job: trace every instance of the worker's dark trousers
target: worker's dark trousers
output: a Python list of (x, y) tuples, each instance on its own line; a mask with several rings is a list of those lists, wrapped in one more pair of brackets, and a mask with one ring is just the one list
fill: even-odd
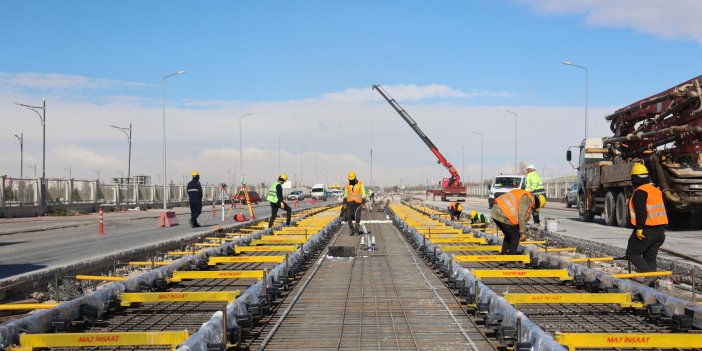
[(520, 240), (520, 236), (519, 229), (518, 225), (514, 225), (505, 223), (495, 220), (495, 223), (500, 230), (504, 233), (504, 238), (500, 254), (517, 254)]
[[(269, 202), (271, 206), (271, 213), (269, 221), (268, 228), (272, 227), (277, 216), (277, 213), (280, 207), (277, 203), (275, 203)], [(281, 203), (284, 205), (284, 209), (287, 213), (286, 214), (286, 225), (290, 225), (292, 209), (284, 202)]]
[(346, 204), (346, 217), (352, 236), (354, 233), (354, 228), (353, 223), (355, 218), (356, 226), (356, 232), (360, 232), (360, 223), (362, 214), (361, 203), (351, 202)]
[(626, 251), (626, 256), (629, 261), (636, 266), (639, 272), (652, 272), (657, 270), (657, 255), (660, 247), (661, 247), (665, 240), (664, 226), (657, 226), (655, 227), (646, 227), (643, 231), (645, 238), (642, 240), (638, 240), (636, 236), (636, 230), (634, 229), (628, 241), (628, 245)]
[(191, 215), (190, 224), (193, 225), (199, 224), (197, 222), (197, 218), (198, 218), (202, 211), (202, 204), (201, 202), (199, 203), (190, 203)]
[(451, 221), (455, 221), (454, 220), (458, 221), (460, 219), (461, 213), (460, 211), (450, 211)]
[[(536, 208), (532, 211), (532, 215), (534, 223), (535, 224), (540, 224), (539, 211), (541, 209)], [(533, 191), (532, 195), (537, 196), (535, 195), (541, 194), (545, 196), (546, 195), (544, 190)]]

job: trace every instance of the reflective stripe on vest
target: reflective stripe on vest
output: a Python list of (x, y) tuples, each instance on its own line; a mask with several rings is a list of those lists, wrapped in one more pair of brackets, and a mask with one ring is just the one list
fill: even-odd
[(348, 183), (346, 187), (347, 198), (347, 202), (351, 202), (362, 203), (362, 192), (363, 184), (359, 181), (356, 185), (352, 186)]
[[(646, 209), (647, 215), (645, 223), (646, 226), (656, 226), (668, 224), (668, 219), (661, 191), (653, 185), (649, 183), (650, 184), (645, 184), (637, 188), (634, 192), (639, 191), (645, 191), (647, 194)], [(630, 221), (632, 225), (636, 226), (636, 215), (633, 203), (633, 193), (632, 196), (629, 200), (629, 210), (631, 219)]]
[(519, 189), (513, 189), (508, 192), (495, 199), (495, 202), (510, 221), (512, 225), (519, 225), (519, 208), (520, 202), (522, 198), (525, 194), (530, 198), (531, 202), (528, 210), (527, 217), (531, 214), (534, 202), (533, 196), (529, 192)]
[(268, 201), (272, 203), (278, 203), (277, 189), (277, 185), (280, 183), (276, 181), (271, 187), (268, 192), (267, 199), (266, 197), (267, 201)]

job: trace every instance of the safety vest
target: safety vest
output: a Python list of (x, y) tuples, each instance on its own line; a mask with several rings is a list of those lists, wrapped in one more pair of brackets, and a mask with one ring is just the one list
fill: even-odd
[(478, 223), (482, 223), (489, 224), (490, 222), (490, 217), (489, 217), (484, 214), (480, 212), (477, 212), (475, 216), (471, 219), (471, 221), (473, 224)]
[(528, 210), (527, 217), (531, 214), (532, 209), (534, 205), (534, 200), (533, 195), (529, 192), (519, 189), (513, 189), (508, 192), (495, 199), (495, 202), (502, 211), (510, 221), (512, 225), (519, 225), (519, 210), (520, 202), (522, 198), (525, 194), (530, 198), (531, 202)]
[(362, 182), (358, 181), (356, 185), (353, 186), (349, 184), (346, 185), (345, 194), (346, 198), (347, 198), (346, 202), (350, 203), (351, 202), (362, 203), (363, 198), (365, 195), (365, 190)]
[(449, 208), (449, 211), (453, 211), (462, 212), (463, 210), (463, 208), (461, 204), (456, 202), (452, 203), (451, 203), (448, 208)]
[(272, 203), (278, 203), (279, 200), (277, 194), (277, 187), (279, 184), (279, 182), (277, 180), (270, 188), (267, 195), (267, 201), (271, 202)]
[[(648, 194), (646, 204), (647, 218), (646, 216), (645, 226), (659, 226), (668, 224), (668, 219), (663, 199), (662, 192), (652, 184), (648, 183), (640, 186), (633, 192), (644, 191)], [(631, 224), (635, 226), (636, 224), (636, 215), (633, 203), (633, 193), (632, 196), (629, 200), (629, 209), (631, 220)]]
[(537, 171), (533, 171), (529, 173), (528, 174), (526, 178), (526, 190), (533, 193), (533, 192), (541, 190), (545, 189), (544, 188), (543, 183), (540, 177), (536, 172)]

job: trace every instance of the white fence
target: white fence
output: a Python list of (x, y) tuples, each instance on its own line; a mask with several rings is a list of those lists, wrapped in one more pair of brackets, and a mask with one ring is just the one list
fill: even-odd
[[(546, 197), (551, 200), (555, 200), (564, 199), (567, 192), (575, 181), (575, 177), (568, 177), (564, 178), (560, 178), (550, 181), (546, 181), (544, 184), (544, 188), (546, 193)], [(489, 190), (487, 186), (475, 185), (467, 187), (467, 196), (472, 197), (487, 197), (489, 194)]]

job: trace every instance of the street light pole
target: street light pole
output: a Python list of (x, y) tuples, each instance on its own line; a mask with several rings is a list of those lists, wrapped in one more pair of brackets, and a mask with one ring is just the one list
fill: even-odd
[(240, 163), (240, 171), (241, 177), (244, 177), (245, 173), (244, 172), (243, 161), (243, 157), (242, 136), (242, 119), (245, 117), (250, 116), (256, 114), (254, 113), (247, 113), (240, 116), (239, 117), (240, 124), (239, 127), (239, 134)]
[(515, 112), (508, 110), (503, 111), (514, 115), (515, 128), (514, 129), (515, 134), (514, 137), (514, 174), (517, 174), (517, 166), (518, 168), (517, 161), (517, 118), (518, 114)]
[[(45, 162), (46, 130), (45, 126), (46, 118), (46, 100), (44, 97), (42, 106), (33, 106), (24, 104), (16, 103), (16, 105), (24, 107), (35, 112), (39, 117), (41, 121), (42, 127), (42, 133), (43, 137), (42, 144), (42, 176), (40, 194), (41, 200), (40, 206), (42, 215), (45, 211), (45, 187), (46, 175)], [(39, 113), (38, 109), (42, 110), (42, 113)]]
[(563, 64), (570, 66), (571, 66), (582, 69), (585, 71), (585, 139), (589, 138), (588, 137), (588, 91), (589, 71), (587, 67), (581, 66), (573, 63), (569, 61), (564, 61)]
[(464, 169), (465, 163), (465, 150), (464, 145), (460, 144), (457, 144), (457, 146), (461, 147), (462, 151), (462, 165), (461, 176), (465, 179), (467, 179), (467, 177), (465, 174), (465, 167)]
[(282, 134), (278, 136), (278, 175), (280, 175), (282, 171), (281, 168), (281, 138), (286, 136), (289, 134)]
[[(483, 174), (483, 133), (473, 131), (475, 132), (471, 132), (478, 135), (480, 135), (481, 145), (480, 150), (481, 148), (481, 158), (480, 177), (479, 186), (483, 187), (482, 186), (484, 181)], [(482, 191), (481, 193), (481, 199), (482, 197)]]
[(128, 167), (128, 184), (132, 183), (131, 182), (131, 156), (132, 134), (132, 125), (130, 122), (129, 127), (129, 128), (110, 125), (110, 127), (115, 128), (123, 132), (124, 132), (127, 137), (129, 146)]
[(180, 70), (176, 72), (162, 77), (162, 83), (163, 105), (163, 118), (162, 125), (163, 129), (162, 133), (163, 145), (163, 209), (167, 211), (168, 193), (167, 182), (167, 178), (166, 155), (167, 157), (166, 148), (166, 102), (165, 79), (178, 75), (184, 74), (187, 72), (184, 70)]
[(69, 173), (69, 179), (72, 179), (72, 168), (70, 167), (66, 168), (63, 168), (63, 170), (67, 170)]
[(20, 144), (21, 159), (20, 172), (20, 179), (24, 178), (23, 177), (23, 133), (21, 132), (19, 136), (16, 134), (14, 135), (18, 140)]
[(94, 170), (92, 171), (97, 173), (97, 181), (100, 182), (100, 169), (96, 169), (98, 170)]

